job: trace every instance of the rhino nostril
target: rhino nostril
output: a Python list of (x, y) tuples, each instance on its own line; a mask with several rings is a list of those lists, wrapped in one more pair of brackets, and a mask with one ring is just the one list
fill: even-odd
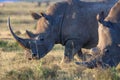
[(28, 58), (28, 60), (32, 60), (32, 58)]

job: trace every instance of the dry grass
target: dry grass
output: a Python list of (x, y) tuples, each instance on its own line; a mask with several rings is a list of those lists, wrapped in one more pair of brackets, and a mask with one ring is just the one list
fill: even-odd
[(32, 60), (30, 61), (25, 58), (24, 54), (24, 50), (19, 46), (15, 42), (8, 29), (7, 24), (6, 26), (8, 16), (12, 17), (11, 18), (11, 22), (13, 26), (14, 31), (20, 35), (21, 36), (25, 37), (25, 30), (27, 29), (33, 31), (36, 23), (36, 21), (34, 21), (30, 15), (30, 11), (40, 12), (41, 11), (45, 11), (46, 7), (47, 6), (38, 7), (37, 8), (36, 3), (27, 3), (21, 2), (17, 3), (7, 3), (6, 2), (5, 7), (0, 7), (0, 28), (1, 26), (0, 33), (0, 40), (1, 38), (0, 45), (0, 80), (120, 80), (120, 69), (118, 65), (117, 69), (114, 68), (106, 70), (100, 69), (101, 68), (97, 69), (90, 70), (92, 69), (87, 69), (84, 67), (75, 65), (74, 62), (69, 64), (61, 64), (61, 62), (63, 55), (63, 49), (65, 48), (59, 45), (56, 45), (52, 51), (48, 53), (49, 54), (40, 60)]

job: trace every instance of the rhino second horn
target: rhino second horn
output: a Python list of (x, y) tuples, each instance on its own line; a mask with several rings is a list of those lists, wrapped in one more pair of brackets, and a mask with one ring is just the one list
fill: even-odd
[(29, 38), (34, 38), (40, 34), (35, 34), (30, 31), (26, 30), (26, 33)]

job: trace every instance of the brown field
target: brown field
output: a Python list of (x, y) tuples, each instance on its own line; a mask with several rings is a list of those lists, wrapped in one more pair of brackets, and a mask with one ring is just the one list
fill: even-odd
[(32, 18), (30, 15), (30, 11), (40, 12), (45, 11), (47, 6), (43, 4), (43, 5), (39, 7), (38, 8), (37, 3), (20, 2), (16, 3), (5, 3), (5, 6), (1, 7), (0, 8), (0, 80), (120, 80), (120, 71), (119, 64), (117, 68), (110, 68), (106, 70), (100, 68), (92, 69), (88, 69), (84, 67), (75, 65), (75, 63), (73, 62), (69, 64), (61, 64), (61, 59), (62, 61), (64, 47), (63, 47), (60, 45), (55, 45), (55, 46), (52, 51), (48, 53), (49, 54), (40, 60), (29, 60), (25, 58), (24, 52), (23, 48), (18, 45), (11, 35), (7, 26), (7, 18), (10, 17), (11, 19), (11, 23), (15, 32), (20, 36), (25, 37), (26, 37), (25, 31), (26, 29), (32, 31), (34, 31), (36, 23), (36, 21), (32, 19)]

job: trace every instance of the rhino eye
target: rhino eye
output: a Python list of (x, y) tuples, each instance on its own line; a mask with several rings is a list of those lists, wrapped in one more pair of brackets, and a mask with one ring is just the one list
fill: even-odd
[(41, 38), (40, 41), (44, 41), (44, 38)]
[(105, 53), (108, 53), (110, 51), (107, 49), (105, 49)]

